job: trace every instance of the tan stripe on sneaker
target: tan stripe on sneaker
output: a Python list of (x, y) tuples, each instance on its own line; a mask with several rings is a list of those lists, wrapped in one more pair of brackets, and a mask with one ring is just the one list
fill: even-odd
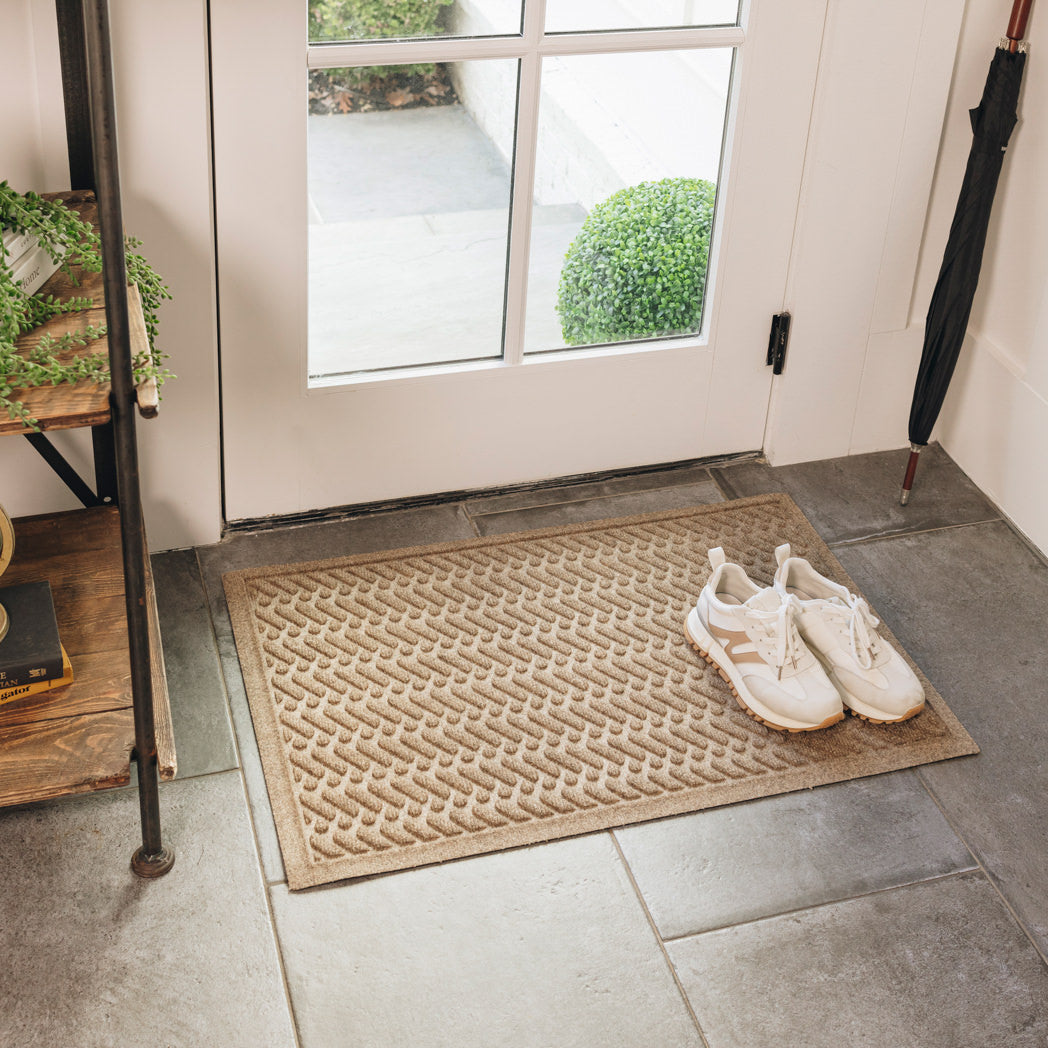
[(710, 622), (709, 628), (712, 635), (721, 645), (734, 664), (766, 664), (764, 659), (755, 650), (745, 651), (737, 650), (745, 646), (753, 648), (753, 642), (745, 631), (734, 631), (725, 629)]

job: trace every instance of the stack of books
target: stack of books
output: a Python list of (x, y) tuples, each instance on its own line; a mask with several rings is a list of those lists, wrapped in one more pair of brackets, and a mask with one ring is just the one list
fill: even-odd
[(46, 580), (0, 588), (0, 602), (9, 617), (9, 630), (0, 642), (0, 704), (69, 684), (73, 679), (72, 665), (60, 641), (50, 586)]
[(60, 263), (54, 262), (49, 254), (39, 243), (35, 235), (7, 229), (2, 229), (3, 254), (2, 263), (11, 273), (16, 285), (20, 285), (27, 295), (34, 294), (59, 267)]

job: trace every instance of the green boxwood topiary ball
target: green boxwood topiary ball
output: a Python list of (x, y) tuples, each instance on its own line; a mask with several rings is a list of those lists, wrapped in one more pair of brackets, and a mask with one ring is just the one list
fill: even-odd
[(701, 317), (716, 190), (714, 183), (698, 179), (676, 178), (644, 183), (620, 190), (596, 206), (586, 219), (566, 255), (559, 282), (557, 309), (567, 345), (581, 345), (686, 333), (697, 330)]

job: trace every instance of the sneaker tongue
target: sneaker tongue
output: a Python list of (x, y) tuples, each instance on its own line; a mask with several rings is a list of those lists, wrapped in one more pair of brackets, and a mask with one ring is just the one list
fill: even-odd
[(778, 611), (781, 602), (779, 594), (772, 587), (768, 587), (755, 594), (745, 601), (745, 606), (756, 610), (770, 612)]

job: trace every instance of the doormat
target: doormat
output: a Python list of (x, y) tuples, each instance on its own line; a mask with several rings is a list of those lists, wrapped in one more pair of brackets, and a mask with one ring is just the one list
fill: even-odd
[(852, 716), (826, 730), (791, 735), (767, 728), (744, 714), (720, 676), (687, 644), (682, 624), (710, 572), (706, 550), (718, 544), (759, 583), (771, 583), (775, 545), (787, 541), (820, 571), (858, 590), (788, 495), (768, 495), (682, 510), (308, 563), (235, 571), (223, 579), (290, 889), (295, 889), (574, 835), (898, 769), (979, 751), (976, 745), (917, 667), (929, 701), (920, 716), (896, 725), (877, 727)]

